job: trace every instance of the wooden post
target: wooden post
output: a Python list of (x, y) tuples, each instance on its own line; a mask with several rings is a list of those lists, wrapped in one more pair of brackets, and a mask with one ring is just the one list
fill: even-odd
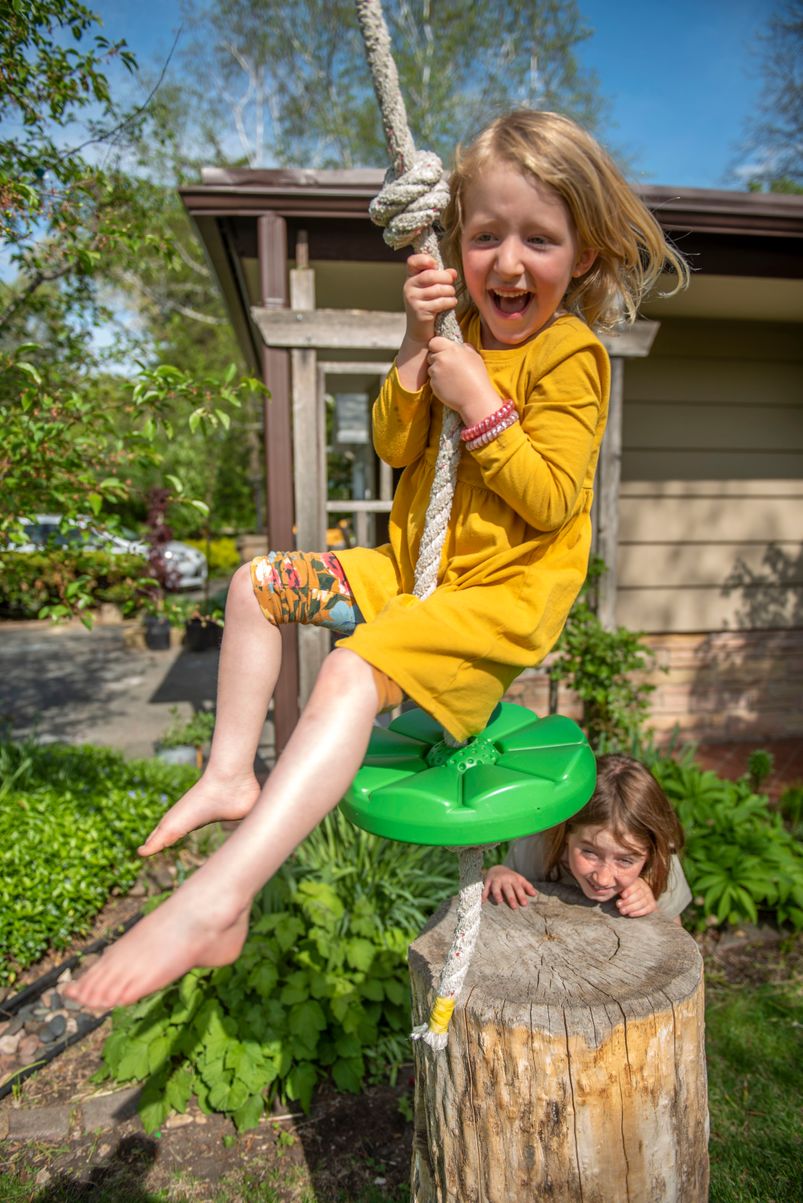
[(595, 538), (594, 552), (605, 561), (607, 571), (597, 584), (597, 614), (604, 628), (612, 631), (616, 625), (617, 566), (619, 529), (618, 513), (621, 470), (624, 361), (619, 355), (611, 357), (611, 381), (608, 420), (599, 458), (596, 489)]
[[(415, 1134), (412, 1169), (411, 1203), (583, 1203), (705, 1203), (708, 1196), (708, 1120), (705, 1064), (702, 959), (694, 940), (677, 925), (659, 916), (637, 920), (620, 917), (611, 904), (598, 908), (568, 887), (545, 883), (530, 906), (517, 911), (485, 904), (477, 946), (442, 1054), (416, 1042)], [(409, 950), (415, 1024), (424, 1021), (455, 923), (455, 900), (437, 914)]]
[[(264, 416), (267, 498), (268, 540), (273, 550), (293, 550), (293, 517), (291, 463), (291, 429), (287, 351), (266, 346), (263, 350), (263, 378), (270, 394), (265, 403)], [(286, 220), (270, 211), (257, 218), (257, 225), (261, 299), (266, 311), (271, 312), (285, 308), (288, 302)], [(287, 743), (298, 719), (298, 659), (296, 630), (284, 626), (281, 630), (282, 642), (282, 669), (273, 695), (275, 747), (277, 757)]]
[[(317, 351), (295, 348), (290, 351), (291, 367), (293, 438), (293, 481), (296, 524), (296, 545), (300, 550), (314, 552), (326, 550), (326, 511), (327, 487), (325, 413), (319, 395), (318, 382)], [(331, 647), (331, 635), (326, 629), (301, 624), (297, 629), (299, 660), (299, 703), (302, 708), (307, 702), (323, 662)], [(310, 312), (315, 310), (315, 272), (309, 265), (308, 239), (305, 231), (300, 230), (295, 249), (296, 267), (290, 271), (290, 304), (294, 310)]]
[(593, 553), (604, 560), (608, 570), (597, 583), (597, 614), (604, 628), (612, 631), (616, 626), (616, 605), (618, 581), (619, 519), (619, 500), (623, 437), (624, 372), (626, 359), (645, 357), (649, 354), (659, 328), (658, 322), (641, 320), (622, 332), (603, 336), (602, 340), (610, 355), (611, 375), (609, 410), (606, 431), (601, 448), (595, 487), (595, 498), (592, 516), (594, 527)]

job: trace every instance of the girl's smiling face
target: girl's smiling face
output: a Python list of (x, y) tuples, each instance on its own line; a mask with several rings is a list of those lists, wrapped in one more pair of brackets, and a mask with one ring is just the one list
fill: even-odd
[(519, 345), (534, 337), (551, 322), (561, 305), (571, 279), (584, 274), (596, 259), (596, 251), (579, 249), (575, 229), (567, 207), (557, 193), (508, 163), (495, 163), (467, 185), (463, 201), (463, 227), (461, 237), (461, 253), (465, 286), (480, 315), (482, 344), (485, 349), (500, 350)]
[(608, 828), (596, 826), (580, 826), (568, 834), (566, 841), (565, 861), (570, 872), (587, 898), (600, 902), (607, 901), (618, 895), (640, 877), (648, 859), (648, 850), (634, 843), (626, 844)]

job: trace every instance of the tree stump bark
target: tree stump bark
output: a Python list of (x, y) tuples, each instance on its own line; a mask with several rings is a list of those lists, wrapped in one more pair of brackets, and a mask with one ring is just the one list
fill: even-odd
[[(706, 1203), (708, 1195), (708, 1125), (702, 960), (694, 940), (677, 925), (659, 915), (637, 920), (620, 917), (614, 906), (596, 907), (573, 889), (551, 883), (539, 885), (539, 896), (521, 911), (485, 903), (477, 946), (443, 1053), (416, 1041), (415, 1134), (411, 1175), (413, 1203)], [(424, 1022), (455, 924), (455, 899), (436, 914), (409, 950), (414, 1023)]]

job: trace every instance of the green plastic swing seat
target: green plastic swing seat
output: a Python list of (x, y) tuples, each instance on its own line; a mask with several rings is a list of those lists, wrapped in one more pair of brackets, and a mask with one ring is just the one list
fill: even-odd
[(576, 813), (590, 798), (596, 783), (596, 760), (581, 729), (571, 720), (558, 714), (539, 719), (531, 711), (515, 704), (500, 703), (483, 732), (458, 749), (445, 743), (441, 726), (422, 709), (410, 709), (385, 728), (374, 728), (363, 764), (340, 806), (357, 827), (385, 838), (424, 845), (460, 847), (496, 843), (529, 835), (556, 825)]

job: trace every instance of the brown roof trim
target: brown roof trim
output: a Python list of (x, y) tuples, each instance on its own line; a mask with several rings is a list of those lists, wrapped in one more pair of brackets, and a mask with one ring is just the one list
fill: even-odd
[[(363, 218), (385, 175), (377, 169), (321, 170), (290, 168), (266, 169), (239, 169), (203, 168), (201, 183), (180, 188), (181, 198), (191, 214), (211, 216), (255, 216), (270, 210), (286, 216)], [(636, 186), (636, 190), (666, 231), (740, 235), (773, 238), (803, 238), (803, 197), (778, 194), (646, 186)]]

